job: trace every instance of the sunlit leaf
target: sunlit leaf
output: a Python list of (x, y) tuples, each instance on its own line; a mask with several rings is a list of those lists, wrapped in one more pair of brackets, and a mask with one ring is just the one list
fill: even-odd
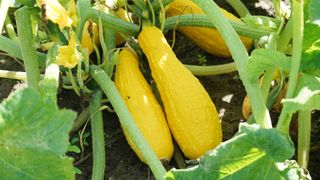
[(248, 62), (248, 72), (249, 80), (253, 82), (257, 80), (264, 72), (265, 71), (269, 69), (276, 68), (280, 70), (281, 71), (289, 72), (290, 68), (290, 58), (286, 56), (282, 53), (274, 51), (267, 49), (255, 49), (251, 54), (250, 58)]
[(236, 179), (234, 180), (243, 179), (299, 179), (300, 171), (298, 167), (292, 165), (292, 163), (287, 164), (283, 163), (294, 155), (294, 147), (289, 137), (282, 134), (275, 129), (265, 129), (261, 128), (257, 125), (249, 125), (244, 123), (240, 124), (239, 131), (234, 138), (224, 142), (215, 149), (207, 153), (207, 154), (200, 158), (199, 165), (188, 169), (180, 169), (182, 170), (173, 169), (167, 173), (167, 179), (214, 179)]
[(1, 179), (74, 179), (74, 174), (72, 160), (64, 155), (68, 147), (68, 134), (72, 126), (76, 114), (68, 110), (59, 110), (55, 103), (48, 102), (51, 98), (43, 97), (38, 91), (28, 88), (18, 92), (10, 98), (4, 101), (0, 106), (0, 169)]
[(310, 73), (318, 75), (320, 75), (320, 26), (315, 25), (310, 23), (306, 23), (304, 29), (304, 35), (303, 48), (301, 65), (301, 69), (303, 72)]
[(303, 74), (300, 78), (297, 87), (297, 92), (295, 97), (291, 99), (287, 99), (283, 100), (283, 103), (286, 104), (289, 112), (295, 112), (299, 110), (307, 110), (320, 109), (320, 77), (312, 76), (314, 75)]

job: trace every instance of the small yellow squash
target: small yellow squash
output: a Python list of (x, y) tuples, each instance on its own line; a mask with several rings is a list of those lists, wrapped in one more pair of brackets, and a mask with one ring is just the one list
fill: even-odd
[[(231, 54), (225, 42), (218, 31), (215, 29), (200, 27), (182, 27), (177, 29), (181, 32), (198, 46), (204, 50), (214, 55), (221, 57), (231, 57)], [(203, 10), (190, 0), (175, 0), (169, 4), (166, 8), (166, 13), (168, 17), (174, 16), (178, 16), (184, 14), (204, 14)], [(247, 49), (249, 51), (252, 47), (253, 42), (250, 38), (241, 36), (241, 39)], [(235, 16), (224, 9), (220, 8), (223, 13), (228, 19), (236, 21), (242, 21)]]
[(183, 65), (177, 58), (160, 30), (155, 27), (144, 27), (138, 38), (138, 42), (141, 48), (148, 59), (153, 78), (154, 78), (162, 100), (170, 129), (173, 135), (185, 156), (190, 159), (195, 159), (199, 157), (209, 150), (212, 149), (222, 142), (222, 133), (220, 121), (218, 114), (214, 105), (208, 94), (197, 78), (187, 69)]
[[(135, 53), (130, 50), (131, 49), (126, 48), (121, 51), (118, 58), (118, 63), (116, 67), (115, 78), (115, 84), (125, 102), (137, 125), (139, 129), (146, 139), (149, 144), (155, 152), (160, 159), (165, 160), (170, 160), (173, 154), (173, 145), (171, 136), (170, 131), (167, 124), (164, 113), (161, 107), (157, 101), (153, 93), (151, 88), (145, 79), (140, 71), (139, 66), (138, 59)], [(131, 140), (126, 131), (124, 131), (125, 136), (129, 144), (134, 151), (139, 157), (143, 162), (144, 160), (141, 154)]]

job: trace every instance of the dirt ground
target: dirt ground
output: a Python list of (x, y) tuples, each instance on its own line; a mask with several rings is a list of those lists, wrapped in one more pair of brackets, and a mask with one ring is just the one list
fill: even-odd
[[(142, 163), (128, 145), (120, 127), (116, 114), (104, 111), (104, 125), (106, 140), (106, 168), (105, 179), (126, 179), (130, 180), (137, 179), (154, 179), (150, 170), (144, 163)], [(199, 79), (209, 94), (216, 106), (222, 121), (223, 133), (223, 140), (230, 139), (237, 130), (239, 122), (243, 120), (241, 109), (243, 99), (245, 96), (245, 91), (237, 72), (222, 75), (214, 76), (199, 77)], [(174, 50), (180, 60), (185, 63), (190, 64), (222, 64), (233, 61), (231, 59), (223, 59), (215, 57), (199, 49), (177, 32), (177, 34)], [(320, 116), (319, 112), (313, 112), (312, 139), (309, 169), (312, 177), (319, 180), (320, 176)], [(88, 140), (89, 145), (85, 147), (82, 160), (78, 154), (70, 153), (75, 159), (76, 166), (81, 170), (82, 174), (77, 176), (77, 180), (85, 180), (90, 179), (92, 165), (91, 142), (89, 135)], [(58, 96), (60, 108), (65, 107), (80, 112), (84, 109), (87, 104), (86, 99), (77, 97), (71, 90), (63, 90)], [(253, 14), (268, 15), (272, 15), (271, 1), (263, 0), (249, 0), (245, 3)], [(15, 88), (21, 86), (21, 82), (13, 80), (4, 79), (0, 79), (0, 101), (7, 97)], [(22, 66), (17, 63), (13, 60), (1, 54), (0, 59), (0, 69), (15, 70), (23, 70)], [(219, 0), (217, 2), (222, 6), (230, 10), (230, 7), (226, 6), (225, 1)], [(176, 165), (173, 159), (166, 167), (169, 169)], [(167, 36), (170, 40), (172, 32), (169, 31)], [(71, 137), (76, 137), (79, 135), (75, 132)], [(86, 132), (90, 132), (90, 126), (87, 127)]]

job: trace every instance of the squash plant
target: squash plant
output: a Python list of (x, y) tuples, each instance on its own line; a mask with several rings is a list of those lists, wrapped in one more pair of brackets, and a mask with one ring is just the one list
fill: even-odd
[[(227, 19), (213, 0), (191, 0), (201, 10), (202, 14), (183, 14), (165, 18), (166, 6), (175, 0), (134, 0), (129, 3), (123, 0), (113, 1), (97, 1), (93, 4), (88, 0), (51, 0), (17, 1), (2, 0), (0, 6), (0, 30), (4, 26), (9, 37), (0, 36), (0, 50), (22, 60), (25, 66), (25, 73), (0, 70), (0, 77), (26, 80), (29, 87), (16, 93), (0, 105), (1, 160), (0, 170), (6, 179), (74, 179), (74, 172), (70, 158), (66, 157), (68, 133), (71, 129), (76, 114), (68, 110), (58, 110), (56, 95), (60, 79), (63, 88), (71, 88), (79, 95), (91, 97), (89, 108), (93, 147), (93, 160), (92, 179), (103, 179), (105, 168), (105, 151), (101, 101), (104, 93), (118, 115), (120, 123), (132, 145), (150, 168), (157, 179), (305, 179), (310, 178), (303, 169), (307, 169), (310, 140), (311, 110), (320, 109), (320, 82), (319, 43), (320, 35), (319, 12), (314, 8), (320, 5), (320, 0), (291, 0), (291, 14), (285, 14), (280, 5), (280, 0), (273, 0), (275, 18), (251, 15), (240, 0), (227, 0), (242, 17), (243, 22)], [(180, 81), (176, 77), (183, 76), (187, 84), (190, 91), (194, 88), (202, 103), (212, 104), (191, 72), (196, 75), (212, 75), (237, 70), (248, 94), (253, 113), (246, 123), (241, 123), (238, 131), (233, 138), (220, 144), (221, 136), (218, 118), (211, 124), (200, 119), (203, 128), (215, 126), (214, 135), (204, 142), (213, 141), (208, 148), (201, 144), (190, 154), (187, 146), (196, 147), (197, 143), (187, 139), (176, 139), (188, 158), (197, 158), (207, 150), (212, 149), (198, 159), (198, 165), (185, 169), (172, 169), (167, 172), (156, 154), (141, 131), (123, 98), (112, 80), (114, 67), (117, 62), (119, 52), (116, 48), (117, 36), (125, 39), (128, 45), (140, 56), (145, 53), (149, 61), (154, 79), (157, 83), (161, 98), (170, 98), (163, 101), (169, 124), (173, 135), (180, 136), (175, 130), (198, 126), (186, 120), (185, 124), (173, 121), (170, 116), (188, 118), (183, 116), (184, 107), (176, 108), (174, 103), (166, 103), (172, 101), (172, 92), (181, 92), (185, 89), (175, 89), (173, 81)], [(215, 35), (224, 40), (235, 63), (215, 66), (197, 66), (173, 64), (180, 69), (167, 71), (160, 64), (157, 68), (152, 60), (161, 59), (166, 55), (177, 61), (169, 45), (158, 51), (152, 39), (143, 32), (150, 25), (160, 34), (170, 29), (181, 29), (188, 28), (189, 33), (196, 33), (196, 28), (215, 28)], [(283, 107), (277, 125), (273, 128), (268, 108), (273, 102), (284, 82), (288, 83), (286, 95), (282, 101)], [(298, 134), (297, 163), (292, 159), (296, 150), (289, 136), (290, 123), (294, 113), (298, 113)], [(256, 48), (249, 55), (239, 35), (248, 37), (256, 41)], [(193, 106), (190, 101), (190, 109), (195, 108), (200, 112), (208, 110), (209, 117), (217, 117), (214, 106)], [(125, 20), (117, 17), (117, 9), (122, 7), (128, 15), (133, 13), (137, 20), (128, 16)], [(16, 35), (8, 12), (9, 5), (15, 8)], [(280, 73), (276, 87), (270, 87), (275, 70)], [(158, 35), (160, 41), (165, 42), (164, 37)], [(174, 100), (182, 104), (186, 101)], [(38, 52), (40, 48), (47, 51)], [(148, 49), (148, 43), (153, 47)], [(138, 43), (134, 40), (138, 36)]]

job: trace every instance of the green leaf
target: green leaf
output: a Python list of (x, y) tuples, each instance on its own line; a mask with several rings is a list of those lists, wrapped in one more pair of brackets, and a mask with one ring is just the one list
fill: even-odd
[(249, 79), (251, 82), (255, 82), (266, 70), (274, 68), (278, 68), (281, 71), (289, 72), (290, 70), (290, 58), (286, 56), (282, 53), (274, 51), (267, 49), (255, 49), (251, 54), (251, 55), (248, 62), (248, 75)]
[(291, 165), (284, 168), (278, 168), (279, 163), (291, 158), (294, 154), (294, 147), (289, 137), (282, 134), (275, 129), (267, 129), (261, 128), (257, 125), (249, 125), (245, 123), (241, 123), (239, 128), (239, 132), (231, 139), (221, 144), (215, 149), (209, 152), (199, 159), (199, 165), (188, 169), (177, 170), (175, 169), (170, 170), (167, 174), (167, 179), (233, 179), (237, 180), (240, 179), (283, 179), (286, 177), (290, 177), (287, 179), (298, 179), (299, 175), (297, 170), (293, 170)]
[(42, 97), (40, 93), (34, 89), (27, 88), (18, 92), (10, 98), (2, 102), (0, 106), (0, 170), (1, 178), (6, 179), (74, 179), (74, 175), (72, 159), (65, 157), (64, 154), (67, 150), (68, 146), (68, 134), (72, 127), (73, 121), (77, 115), (73, 112), (68, 110), (59, 110), (56, 104), (49, 101), (47, 97)]
[(297, 111), (300, 110), (307, 110), (320, 109), (320, 77), (315, 76), (307, 74), (303, 74), (299, 79), (297, 86), (297, 92), (295, 97), (291, 99), (287, 99), (283, 100), (283, 104), (287, 104), (288, 108), (288, 112), (292, 113)]
[(270, 30), (274, 31), (277, 30), (281, 22), (277, 19), (265, 16), (257, 16), (247, 15), (246, 17), (242, 18), (243, 22), (249, 27), (263, 29)]
[(316, 75), (320, 75), (320, 26), (315, 25), (310, 23), (305, 23), (304, 32), (303, 50), (302, 54), (301, 65), (301, 70), (306, 73), (311, 73)]
[(319, 26), (320, 26), (320, 13), (319, 9), (320, 5), (320, 0), (309, 0), (306, 5), (307, 5), (308, 17), (309, 22), (310, 22)]

